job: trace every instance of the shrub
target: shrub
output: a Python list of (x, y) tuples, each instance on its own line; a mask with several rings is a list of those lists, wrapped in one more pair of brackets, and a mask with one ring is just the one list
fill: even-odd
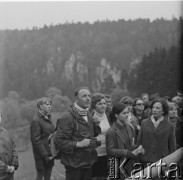
[(52, 108), (54, 109), (51, 109), (55, 112), (61, 112), (67, 109), (70, 104), (72, 103), (70, 99), (68, 97), (59, 95), (55, 95), (53, 99), (52, 100)]

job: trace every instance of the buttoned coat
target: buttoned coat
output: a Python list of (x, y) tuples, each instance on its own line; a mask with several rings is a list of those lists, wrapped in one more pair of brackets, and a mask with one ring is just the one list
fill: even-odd
[(140, 156), (142, 161), (152, 163), (157, 161), (163, 158), (172, 153), (176, 150), (176, 146), (175, 129), (174, 125), (170, 122), (166, 116), (165, 116), (163, 122), (162, 120), (156, 129), (155, 127), (151, 119), (152, 118), (149, 118), (143, 121), (141, 127), (138, 137), (137, 142), (138, 145), (142, 145), (145, 150), (145, 154)]
[[(132, 171), (134, 161), (131, 159), (135, 158), (131, 151), (134, 149), (134, 139), (135, 133), (133, 127), (129, 125), (126, 125), (127, 134), (124, 133), (125, 129), (125, 126), (120, 125), (118, 122), (114, 122), (113, 124), (107, 132), (106, 135), (106, 148), (108, 156), (114, 158), (112, 157), (116, 158), (116, 161), (120, 163), (117, 165), (119, 165), (123, 162), (126, 157), (126, 159), (130, 159), (132, 160), (128, 161), (127, 166), (126, 164), (127, 175), (130, 175), (131, 169)], [(120, 178), (125, 179), (124, 174), (120, 174)]]
[(50, 118), (48, 119), (46, 119), (39, 111), (34, 117), (30, 127), (31, 136), (31, 140), (33, 149), (33, 154), (35, 159), (36, 167), (37, 168), (42, 168), (42, 163), (39, 161), (47, 161), (48, 157), (52, 155), (51, 154), (48, 139), (49, 135), (54, 132), (54, 126), (52, 123)]

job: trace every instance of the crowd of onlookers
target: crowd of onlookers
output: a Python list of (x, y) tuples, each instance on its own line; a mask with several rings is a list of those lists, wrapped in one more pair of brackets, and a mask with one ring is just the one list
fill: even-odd
[(65, 167), (66, 180), (110, 179), (110, 167), (109, 158), (115, 158), (115, 166), (118, 166), (125, 162), (125, 172), (119, 170), (117, 176), (124, 179), (130, 176), (136, 162), (141, 163), (145, 169), (149, 163), (156, 162), (174, 152), (177, 148), (182, 147), (183, 135), (181, 130), (183, 126), (182, 108), (183, 100), (182, 93), (178, 92), (176, 96), (172, 98), (167, 96), (162, 98), (158, 93), (149, 96), (148, 93), (143, 93), (139, 98), (134, 98), (127, 96), (123, 97), (116, 103), (112, 104), (112, 99), (110, 95), (106, 95), (99, 93), (95, 93), (92, 95), (87, 87), (81, 87), (74, 92), (75, 102), (69, 107), (67, 111), (63, 112), (57, 122), (55, 130), (52, 124), (50, 115), (51, 109), (51, 100), (47, 98), (40, 99), (37, 104), (38, 112), (35, 116), (31, 124), (31, 137), (37, 172), (37, 180), (43, 179), (50, 180), (51, 173), (55, 158), (50, 154), (47, 138), (52, 132), (55, 132), (54, 141), (55, 147), (59, 152), (58, 158)]
[[(36, 180), (50, 180), (51, 175), (54, 164), (54, 159), (60, 159), (65, 168), (66, 180), (83, 180), (110, 179), (111, 172), (109, 159), (114, 158), (115, 165), (120, 165), (125, 162), (125, 172), (121, 171), (117, 172), (120, 179), (124, 179), (130, 176), (136, 162), (141, 163), (145, 167), (150, 163), (156, 162), (172, 153), (183, 145), (183, 94), (179, 91), (172, 99), (169, 96), (161, 97), (158, 93), (151, 95), (144, 93), (138, 98), (133, 98), (129, 96), (124, 96), (116, 103), (112, 104), (112, 99), (110, 95), (106, 95), (99, 93), (95, 93), (92, 95), (87, 87), (80, 87), (74, 92), (75, 102), (64, 112), (60, 115), (55, 128), (51, 119), (51, 111), (52, 101), (48, 98), (44, 97), (38, 100), (37, 105), (37, 112), (30, 125), (31, 139), (32, 144), (36, 170), (37, 171)], [(8, 143), (0, 143), (0, 180), (4, 177), (8, 180), (13, 180), (13, 172), (18, 166), (17, 154), (12, 140), (10, 138)], [(55, 147), (59, 152), (57, 157), (53, 157), (51, 153), (48, 138), (54, 131), (54, 143)], [(9, 158), (5, 158), (7, 153), (3, 152), (5, 146), (8, 150)], [(7, 131), (0, 129), (0, 133), (3, 134)], [(5, 142), (2, 134), (0, 142)]]

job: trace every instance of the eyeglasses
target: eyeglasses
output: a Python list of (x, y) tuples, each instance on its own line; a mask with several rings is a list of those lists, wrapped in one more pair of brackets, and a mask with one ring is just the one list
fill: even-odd
[(139, 103), (135, 105), (141, 106), (144, 106), (144, 103)]

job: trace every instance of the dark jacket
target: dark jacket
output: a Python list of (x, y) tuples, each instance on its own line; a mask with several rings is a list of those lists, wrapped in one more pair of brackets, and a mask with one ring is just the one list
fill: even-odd
[(173, 124), (169, 121), (167, 117), (164, 117), (164, 120), (160, 122), (156, 130), (154, 126), (154, 125), (151, 119), (152, 118), (149, 118), (143, 121), (141, 127), (138, 137), (137, 142), (138, 145), (142, 145), (145, 150), (145, 154), (141, 156), (141, 159), (142, 161), (151, 163), (155, 162), (168, 155), (172, 153), (176, 150), (176, 146), (175, 129)]
[[(126, 129), (125, 131), (125, 126), (120, 125), (118, 122), (114, 122), (113, 124), (107, 132), (106, 135), (106, 147), (108, 156), (118, 158), (116, 159), (119, 163), (119, 165), (123, 162), (124, 158), (132, 160), (128, 161), (127, 166), (125, 166), (126, 171), (127, 170), (129, 176), (133, 167), (133, 163), (134, 163), (133, 159), (135, 159), (135, 156), (131, 152), (134, 148), (133, 144), (134, 140), (135, 133), (133, 127), (129, 125), (126, 125)], [(119, 176), (123, 179), (125, 179), (124, 175), (122, 174)], [(127, 131), (127, 133), (123, 133), (126, 131)]]
[(34, 117), (32, 122), (31, 123), (30, 127), (31, 139), (33, 150), (33, 152), (35, 160), (43, 160), (48, 161), (48, 157), (51, 156), (48, 140), (49, 135), (54, 132), (54, 126), (51, 121), (50, 116), (47, 120), (39, 111)]
[[(61, 163), (65, 165), (66, 167), (77, 168), (90, 168), (97, 159), (97, 153), (95, 149), (98, 145), (98, 141), (94, 137), (94, 130), (93, 126), (92, 117), (90, 113), (87, 114), (88, 120), (88, 122), (81, 116), (78, 114), (74, 106), (72, 105), (68, 110), (62, 114), (61, 118), (57, 120), (57, 123), (58, 129), (55, 136), (54, 137), (54, 143), (56, 147), (61, 153)], [(76, 145), (77, 142), (82, 140), (86, 138), (91, 139), (91, 141), (89, 147), (81, 148), (77, 148)]]
[(9, 135), (8, 131), (5, 129), (1, 127), (0, 128), (0, 180), (4, 180), (9, 178), (13, 175), (12, 173), (8, 173), (6, 172), (7, 168), (7, 166), (14, 166), (16, 170), (17, 169), (19, 165), (18, 160), (18, 155), (16, 150), (15, 149), (15, 145), (13, 141)]
[(128, 125), (126, 125), (126, 126), (128, 133), (129, 136), (126, 136), (126, 134), (124, 134), (124, 129), (125, 127), (121, 125), (116, 122), (110, 127), (111, 128), (107, 131), (106, 136), (106, 144), (107, 154), (113, 157), (122, 158), (127, 157), (131, 157), (131, 152), (129, 152), (133, 149), (134, 135), (134, 131), (132, 127)]
[(176, 125), (176, 137), (177, 149), (183, 147), (183, 116), (179, 117), (177, 122)]

